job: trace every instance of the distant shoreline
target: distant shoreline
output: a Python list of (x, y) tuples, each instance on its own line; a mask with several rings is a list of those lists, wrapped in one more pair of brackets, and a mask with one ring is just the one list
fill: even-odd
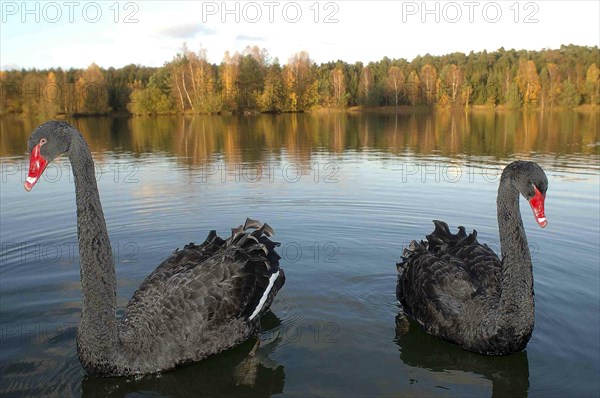
[[(562, 112), (566, 111), (581, 112), (600, 112), (600, 105), (593, 105), (585, 104), (573, 108), (561, 107), (556, 106), (552, 108), (530, 108), (508, 109), (506, 106), (474, 105), (467, 107), (459, 107), (441, 108), (425, 106), (410, 106), (406, 105), (396, 106), (386, 106), (370, 107), (356, 106), (345, 109), (340, 109), (340, 112), (357, 113), (396, 113), (401, 114), (424, 113), (447, 112), (455, 113), (458, 112), (540, 112)], [(328, 109), (320, 110), (319, 111), (328, 113)]]
[(30, 118), (58, 119), (62, 120), (67, 119), (93, 118), (100, 117), (155, 117), (168, 116), (172, 117), (187, 116), (235, 116), (244, 117), (262, 115), (309, 114), (338, 114), (342, 113), (351, 114), (398, 114), (402, 115), (446, 113), (479, 113), (536, 112), (555, 112), (600, 113), (600, 105), (593, 105), (585, 104), (572, 108), (563, 107), (543, 108), (508, 109), (504, 106), (474, 105), (466, 108), (460, 107), (441, 108), (422, 105), (412, 106), (408, 105), (390, 106), (376, 106), (372, 107), (362, 106), (354, 106), (347, 108), (328, 108), (324, 107), (307, 111), (285, 112), (269, 112), (249, 111), (237, 113), (233, 112), (197, 113), (173, 113), (138, 115), (120, 111), (114, 112), (87, 114), (82, 113), (73, 115), (59, 114), (48, 117), (41, 115), (29, 116), (15, 113), (0, 115), (0, 119), (7, 118), (25, 119)]

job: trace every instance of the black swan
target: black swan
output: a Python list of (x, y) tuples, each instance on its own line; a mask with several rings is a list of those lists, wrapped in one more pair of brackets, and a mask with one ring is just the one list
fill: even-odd
[(115, 265), (95, 178), (93, 160), (86, 141), (78, 130), (66, 122), (49, 121), (36, 128), (29, 139), (30, 166), (25, 188), (28, 192), (36, 184), (48, 163), (61, 154), (66, 154), (71, 163), (74, 176), (77, 212), (77, 223), (83, 303), (82, 314), (77, 333), (77, 348), (80, 362), (87, 373), (98, 376), (120, 376), (160, 372), (203, 359), (245, 341), (258, 331), (260, 316), (266, 312), (285, 281), (284, 271), (279, 266), (279, 257), (274, 249), (278, 244), (267, 238), (274, 233), (268, 225), (248, 219), (244, 225), (232, 230), (232, 235), (224, 241), (212, 230), (203, 244), (197, 245), (190, 243), (181, 250), (177, 249), (146, 278), (128, 303), (121, 319), (116, 318), (116, 284)]
[(537, 223), (543, 228), (547, 223), (545, 215), (544, 204), (548, 181), (544, 172), (537, 163), (526, 161), (514, 161), (503, 170), (497, 195), (497, 210), (502, 260), (485, 244), (477, 242), (477, 231), (467, 235), (463, 226), (456, 235), (449, 232), (448, 224), (435, 220), (435, 229), (425, 242), (412, 241), (408, 249), (404, 250), (402, 261), (396, 265), (399, 272), (396, 295), (405, 313), (414, 319), (429, 333), (471, 351), (491, 355), (504, 355), (523, 350), (531, 337), (534, 325), (533, 273), (529, 249), (519, 209), (519, 193), (527, 199), (531, 206)]

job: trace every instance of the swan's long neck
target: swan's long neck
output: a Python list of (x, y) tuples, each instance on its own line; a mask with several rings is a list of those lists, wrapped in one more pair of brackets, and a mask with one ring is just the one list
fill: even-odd
[(82, 316), (78, 331), (78, 352), (84, 368), (100, 368), (114, 362), (118, 343), (116, 317), (116, 280), (113, 256), (96, 182), (94, 164), (91, 154), (85, 141), (78, 132), (74, 132), (69, 155), (73, 170), (76, 194), (78, 238), (80, 258), (80, 267), (83, 299)]
[(499, 319), (509, 319), (508, 325), (502, 325), (511, 329), (516, 334), (528, 338), (533, 330), (534, 318), (533, 280), (532, 266), (529, 248), (521, 217), (519, 206), (519, 192), (513, 185), (509, 175), (503, 175), (498, 192), (497, 205), (497, 213), (499, 228), (502, 263), (501, 290), (499, 307), (500, 315)]

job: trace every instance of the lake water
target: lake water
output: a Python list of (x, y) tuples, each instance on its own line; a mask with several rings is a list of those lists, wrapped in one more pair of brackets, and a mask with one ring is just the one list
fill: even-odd
[[(259, 349), (250, 356), (255, 340), (200, 363), (153, 377), (99, 379), (85, 376), (77, 358), (75, 336), (81, 305), (73, 180), (64, 157), (48, 167), (44, 177), (29, 194), (22, 187), (27, 171), (26, 140), (39, 122), (1, 119), (0, 157), (2, 162), (0, 299), (1, 313), (0, 394), (4, 396), (166, 396), (255, 397), (277, 395), (295, 397), (370, 397), (374, 396), (479, 397), (590, 397), (599, 395), (600, 351), (600, 138), (599, 115), (586, 113), (524, 114), (325, 114), (136, 118), (93, 118), (70, 121), (83, 132), (94, 154), (101, 197), (116, 261), (119, 314), (141, 281), (175, 248), (203, 240), (211, 228), (223, 236), (249, 216), (267, 222), (275, 229), (288, 281), (263, 321)], [(395, 294), (396, 262), (411, 239), (420, 239), (433, 230), (432, 219), (446, 220), (453, 229), (460, 225), (479, 231), (479, 240), (499, 250), (495, 200), (501, 168), (515, 159), (533, 159), (544, 168), (550, 180), (545, 209), (550, 225), (540, 230), (524, 200), (521, 207), (533, 259), (536, 312), (534, 333), (525, 351), (506, 357), (488, 357), (466, 352), (426, 334), (414, 323), (401, 320)]]

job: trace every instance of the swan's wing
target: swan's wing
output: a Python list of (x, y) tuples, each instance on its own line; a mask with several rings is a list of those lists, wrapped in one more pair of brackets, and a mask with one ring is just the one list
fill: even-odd
[(464, 315), (473, 299), (497, 294), (499, 285), (501, 268), (501, 263), (496, 254), (486, 245), (478, 244), (475, 231), (467, 236), (464, 227), (460, 227), (457, 234), (450, 233), (447, 224), (436, 220), (434, 232), (427, 236), (427, 241), (419, 243), (412, 242), (410, 248), (405, 251), (402, 262), (398, 264), (399, 276), (396, 295), (406, 311), (435, 334), (438, 327), (452, 328), (455, 321)]
[(398, 266), (401, 272), (398, 283), (398, 298), (407, 313), (432, 332), (436, 332), (436, 328), (452, 326), (453, 321), (463, 312), (465, 304), (477, 290), (473, 283), (464, 263), (455, 257), (445, 255), (439, 256), (426, 250), (423, 245), (417, 244)]
[(473, 238), (474, 242), (462, 245), (458, 245), (450, 251), (450, 255), (454, 256), (459, 259), (465, 264), (466, 268), (471, 276), (473, 282), (479, 289), (491, 292), (498, 289), (500, 285), (501, 271), (501, 261), (493, 250), (486, 245), (478, 243), (476, 239), (476, 231), (468, 236)]
[(447, 224), (441, 221), (434, 220), (435, 229), (431, 234), (427, 236), (427, 249), (431, 252), (440, 255), (448, 255), (461, 261), (470, 275), (473, 283), (480, 291), (497, 289), (500, 283), (501, 267), (501, 261), (491, 248), (485, 244), (480, 244), (477, 240), (477, 230), (467, 235), (464, 227), (460, 226), (458, 234), (452, 234), (449, 229)]
[[(245, 338), (252, 327), (248, 324), (266, 310), (285, 279), (283, 271), (278, 264), (279, 257), (274, 250), (276, 245), (263, 235), (264, 229), (247, 233), (243, 227), (235, 230), (228, 240), (219, 239), (213, 231), (202, 245), (186, 245), (183, 250), (177, 250), (167, 259), (143, 282), (130, 301), (121, 320), (119, 332), (122, 344), (129, 346), (133, 352), (162, 349), (185, 361), (198, 359), (204, 353), (208, 354), (216, 352)], [(223, 335), (223, 331), (229, 331), (228, 335)]]

